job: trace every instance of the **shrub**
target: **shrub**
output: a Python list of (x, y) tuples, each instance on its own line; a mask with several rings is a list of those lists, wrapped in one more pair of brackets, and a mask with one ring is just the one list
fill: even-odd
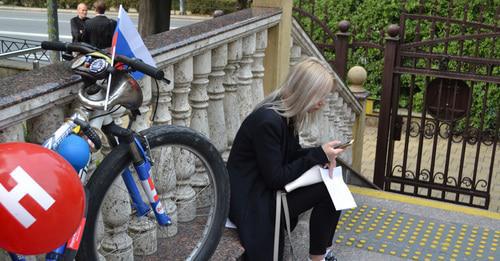
[[(409, 0), (405, 1), (395, 0), (318, 0), (314, 1), (294, 0), (294, 6), (313, 14), (321, 21), (325, 21), (332, 32), (337, 32), (338, 22), (342, 20), (350, 21), (351, 41), (366, 41), (383, 45), (384, 36), (378, 32), (387, 28), (388, 24), (399, 24), (401, 11), (403, 7), (410, 13), (417, 13), (421, 8), (424, 14), (436, 16), (451, 17), (458, 20), (463, 20), (466, 14), (468, 21), (481, 21), (486, 24), (494, 25), (499, 22), (495, 16), (498, 8), (498, 0), (454, 0), (450, 12), (449, 7), (451, 0)], [(473, 92), (473, 102), (471, 106), (471, 124), (475, 127), (494, 128), (496, 116), (500, 107), (500, 93), (497, 86), (478, 82), (474, 83), (468, 82)], [(348, 68), (358, 64), (364, 66), (368, 72), (368, 78), (365, 87), (375, 99), (380, 99), (384, 53), (375, 48), (367, 49), (361, 48), (349, 51), (347, 64)], [(479, 41), (467, 40), (463, 42), (463, 49), (459, 41), (450, 42), (447, 47), (447, 54), (459, 56), (490, 57), (494, 59), (500, 59), (500, 53), (495, 51), (498, 47), (499, 38)], [(436, 38), (445, 38), (447, 27), (445, 22), (423, 22), (407, 21), (405, 30), (404, 41), (411, 42)], [(322, 42), (325, 37), (324, 31), (307, 17), (295, 14), (295, 17), (310, 36), (316, 42)], [(415, 77), (415, 88), (413, 98), (413, 108), (420, 112), (423, 108), (423, 89), (425, 85), (425, 77)], [(411, 82), (411, 76), (402, 74), (401, 81), (401, 92), (400, 107), (407, 108), (410, 102), (409, 98)], [(450, 29), (449, 35), (469, 34), (477, 33), (477, 29), (454, 24)], [(433, 53), (444, 53), (445, 44), (438, 44), (432, 48)], [(326, 60), (334, 60), (335, 56), (334, 51), (324, 52)], [(459, 66), (456, 62), (447, 64), (450, 71), (456, 71)], [(416, 66), (422, 68), (426, 66), (426, 61), (421, 59), (416, 61)], [(491, 75), (500, 76), (500, 69), (497, 65)], [(486, 67), (477, 67), (476, 71), (486, 75)], [(432, 68), (439, 69), (439, 61), (433, 61)], [(483, 105), (483, 98), (487, 94), (487, 102)], [(427, 46), (420, 51), (430, 52)], [(462, 72), (470, 69), (462, 66)], [(333, 40), (328, 40), (327, 44), (333, 44)], [(418, 27), (421, 35), (416, 34)], [(463, 12), (467, 5), (467, 13)], [(480, 123), (484, 116), (484, 124)], [(425, 2), (422, 7), (419, 2)], [(483, 14), (481, 18), (481, 8)]]

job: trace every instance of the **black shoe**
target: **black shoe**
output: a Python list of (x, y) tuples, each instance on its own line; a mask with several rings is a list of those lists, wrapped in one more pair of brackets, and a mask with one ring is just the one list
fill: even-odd
[(327, 261), (338, 261), (333, 252), (334, 251), (328, 251), (325, 256), (324, 260)]

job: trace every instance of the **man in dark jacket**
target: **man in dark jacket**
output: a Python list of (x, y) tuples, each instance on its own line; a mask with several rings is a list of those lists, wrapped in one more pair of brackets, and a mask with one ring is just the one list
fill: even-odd
[(83, 40), (83, 36), (85, 21), (88, 20), (87, 13), (88, 9), (85, 3), (80, 3), (77, 7), (77, 16), (73, 17), (70, 21), (72, 38), (72, 42), (82, 42)]
[(86, 42), (101, 49), (107, 48), (111, 46), (113, 34), (116, 26), (116, 21), (108, 18), (104, 15), (106, 8), (104, 1), (100, 0), (94, 3), (94, 6), (96, 14), (95, 18), (88, 19), (85, 23), (85, 29), (83, 37), (84, 42)]

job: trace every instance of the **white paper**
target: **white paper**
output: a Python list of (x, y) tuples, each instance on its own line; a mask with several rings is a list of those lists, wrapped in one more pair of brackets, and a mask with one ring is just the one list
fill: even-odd
[(345, 183), (342, 176), (342, 168), (339, 166), (333, 170), (333, 176), (331, 179), (328, 173), (328, 169), (320, 168), (321, 177), (326, 186), (332, 200), (334, 204), (336, 210), (341, 210), (355, 208), (357, 207), (356, 203), (348, 187)]
[(320, 168), (319, 165), (316, 165), (311, 168), (300, 176), (300, 177), (285, 185), (284, 189), (285, 188), (286, 192), (290, 192), (296, 189), (297, 188), (314, 184), (321, 182), (322, 180), (320, 172)]
[(237, 229), (237, 227), (228, 217), (226, 220), (225, 226), (226, 228)]

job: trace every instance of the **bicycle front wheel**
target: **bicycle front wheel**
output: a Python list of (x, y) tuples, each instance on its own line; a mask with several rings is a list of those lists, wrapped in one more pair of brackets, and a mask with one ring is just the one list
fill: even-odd
[[(150, 149), (149, 156), (153, 162), (151, 172), (157, 190), (163, 205), (173, 221), (172, 225), (164, 227), (158, 225), (152, 212), (142, 218), (138, 216), (120, 174), (128, 168), (136, 178), (127, 145), (122, 144), (113, 149), (110, 153), (99, 165), (87, 184), (90, 195), (87, 220), (81, 248), (77, 257), (81, 260), (98, 260), (103, 258), (107, 260), (129, 259), (133, 256), (134, 260), (207, 260), (214, 252), (220, 239), (228, 211), (229, 201), (229, 183), (227, 171), (218, 151), (205, 137), (189, 128), (177, 126), (155, 126), (140, 133), (146, 139)], [(136, 184), (140, 187), (140, 183), (136, 180)], [(144, 195), (144, 202), (148, 202)]]

